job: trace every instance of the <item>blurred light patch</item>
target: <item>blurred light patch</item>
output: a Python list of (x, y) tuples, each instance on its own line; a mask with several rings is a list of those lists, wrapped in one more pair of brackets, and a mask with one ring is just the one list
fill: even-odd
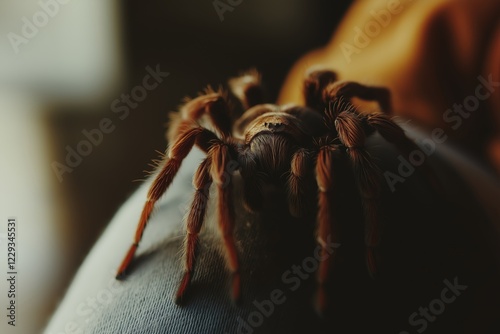
[[(65, 264), (65, 256), (63, 252), (64, 236), (57, 223), (59, 214), (54, 206), (55, 200), (47, 162), (48, 152), (45, 135), (39, 124), (40, 110), (37, 102), (27, 96), (0, 94), (0, 151), (2, 155), (0, 162), (0, 233), (6, 233), (6, 217), (16, 217), (18, 221), (16, 258), (18, 277), (16, 298), (18, 313), (16, 329), (19, 333), (36, 333), (55, 305), (60, 287), (59, 281)], [(0, 266), (4, 274), (7, 267), (6, 245), (1, 243)], [(6, 303), (7, 280), (1, 280), (0, 287), (1, 294), (0, 303), (3, 309)], [(10, 333), (12, 328), (3, 320), (0, 327), (2, 333)]]
[[(71, 257), (68, 253), (67, 222), (62, 223), (70, 210), (66, 199), (61, 199), (50, 165), (52, 152), (50, 147), (45, 118), (50, 108), (85, 111), (103, 110), (89, 106), (110, 102), (113, 95), (120, 87), (123, 62), (119, 36), (118, 1), (84, 0), (5, 0), (0, 3), (0, 195), (0, 220), (15, 216), (18, 220), (18, 297), (18, 316), (15, 331), (21, 333), (39, 333), (56, 305), (67, 284), (67, 263)], [(0, 333), (10, 333), (12, 328), (4, 320), (0, 324)], [(0, 265), (5, 268), (6, 257), (3, 250)], [(0, 282), (0, 290), (5, 291), (7, 281)], [(0, 225), (0, 234), (5, 232), (3, 220)], [(2, 293), (0, 305), (5, 306), (5, 297)], [(74, 106), (67, 109), (60, 106)]]
[(0, 79), (0, 89), (16, 89), (46, 99), (62, 101), (84, 101), (90, 99), (98, 99), (107, 96), (120, 80), (120, 72), (122, 65), (118, 34), (118, 17), (116, 1), (89, 0), (85, 1), (69, 0), (26, 0), (22, 1), (4, 0), (0, 6)]

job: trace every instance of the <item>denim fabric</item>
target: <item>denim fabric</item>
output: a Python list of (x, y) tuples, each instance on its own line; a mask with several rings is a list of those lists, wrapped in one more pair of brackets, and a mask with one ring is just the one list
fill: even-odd
[[(285, 193), (279, 191), (268, 195), (263, 211), (256, 214), (246, 213), (241, 202), (241, 180), (234, 178), (237, 217), (236, 238), (240, 258), (242, 294), (240, 303), (235, 305), (230, 296), (230, 276), (225, 264), (221, 238), (216, 231), (216, 214), (211, 206), (203, 233), (193, 281), (183, 306), (175, 305), (173, 298), (182, 274), (182, 229), (179, 224), (171, 234), (162, 235), (161, 224), (174, 218), (179, 205), (169, 206), (170, 200), (162, 202), (152, 224), (153, 233), (145, 233), (144, 240), (124, 282), (117, 283), (112, 300), (80, 324), (81, 333), (142, 333), (146, 334), (217, 333), (414, 333), (425, 328), (421, 319), (418, 326), (408, 320), (412, 314), (440, 299), (447, 280), (468, 286), (442, 312), (426, 321), (425, 333), (490, 333), (497, 328), (497, 316), (500, 309), (499, 264), (488, 238), (490, 223), (468, 188), (452, 168), (438, 158), (434, 157), (446, 200), (433, 192), (423, 177), (417, 173), (401, 184), (396, 192), (384, 191), (380, 207), (383, 218), (383, 234), (379, 250), (380, 268), (378, 277), (370, 278), (365, 265), (364, 228), (360, 201), (350, 173), (343, 175), (337, 198), (341, 244), (335, 251), (335, 261), (326, 292), (330, 305), (321, 316), (315, 309), (316, 272), (312, 260), (316, 246), (314, 235), (314, 212), (303, 219), (294, 219), (288, 213)], [(79, 273), (59, 311), (47, 329), (46, 334), (59, 333), (71, 316), (62, 315), (70, 306), (69, 300), (75, 300), (79, 290), (85, 290), (86, 282), (79, 278), (111, 269), (115, 260), (106, 262), (108, 267), (99, 267), (99, 261), (110, 256), (106, 253), (98, 254), (101, 244), (111, 244), (118, 236), (106, 233)], [(382, 170), (395, 170), (396, 154), (389, 146), (374, 145), (371, 152), (379, 157)], [(276, 290), (283, 291), (278, 300), (284, 302), (270, 306), (271, 294), (277, 294)], [(301, 267), (302, 277), (293, 271), (293, 265)], [(127, 205), (140, 206), (135, 202)]]

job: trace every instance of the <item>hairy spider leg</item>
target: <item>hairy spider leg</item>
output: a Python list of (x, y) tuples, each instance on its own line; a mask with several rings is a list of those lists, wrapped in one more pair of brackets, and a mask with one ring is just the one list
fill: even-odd
[[(407, 137), (403, 129), (392, 120), (389, 116), (381, 114), (373, 114), (366, 117), (368, 124), (378, 131), (383, 138), (394, 145), (408, 158), (412, 152), (421, 150), (411, 139)], [(430, 182), (435, 191), (438, 193), (442, 193), (442, 188), (438, 179), (434, 172), (430, 166), (426, 158), (421, 167), (423, 172)]]
[(326, 143), (319, 148), (316, 160), (315, 172), (318, 189), (317, 235), (317, 240), (321, 248), (321, 259), (317, 279), (318, 284), (317, 293), (317, 307), (321, 313), (325, 310), (328, 302), (325, 287), (329, 277), (330, 269), (334, 262), (335, 258), (335, 252), (330, 254), (327, 248), (327, 243), (330, 239), (334, 243), (340, 243), (340, 238), (337, 223), (336, 215), (337, 205), (334, 197), (335, 195), (336, 180), (337, 176), (334, 164), (338, 154), (338, 149), (334, 146)]
[(234, 161), (227, 144), (222, 142), (215, 145), (209, 150), (209, 154), (212, 158), (211, 170), (211, 174), (218, 191), (218, 201), (217, 203), (219, 228), (221, 232), (223, 239), (227, 257), (227, 263), (232, 275), (232, 291), (233, 299), (237, 301), (240, 296), (240, 277), (238, 255), (234, 238), (234, 228), (235, 218), (233, 198), (233, 184), (231, 181), (231, 173), (227, 171), (229, 164)]
[(264, 103), (264, 97), (263, 90), (261, 84), (261, 77), (260, 73), (256, 69), (252, 69), (235, 78), (229, 79), (229, 85), (232, 92), (240, 101), (245, 111), (257, 105)]
[(301, 148), (292, 155), (291, 167), (288, 179), (288, 192), (289, 212), (295, 217), (303, 217), (307, 209), (307, 197), (308, 181), (307, 177), (311, 168), (311, 154), (306, 148)]
[(163, 167), (154, 180), (149, 190), (146, 202), (142, 212), (133, 242), (119, 268), (116, 277), (120, 278), (129, 266), (141, 239), (145, 228), (156, 203), (171, 184), (180, 167), (182, 162), (191, 150), (195, 143), (198, 136), (203, 133), (210, 131), (200, 127), (196, 127), (187, 130), (179, 135), (178, 139), (174, 142), (169, 151), (167, 159)]
[(374, 101), (378, 103), (383, 113), (392, 114), (391, 95), (390, 90), (384, 87), (368, 86), (356, 82), (344, 81), (339, 81), (330, 84), (323, 90), (323, 100), (326, 104), (336, 99), (343, 98), (350, 102), (353, 97), (356, 97), (366, 101)]
[(170, 117), (170, 129), (167, 136), (169, 141), (174, 141), (186, 128), (192, 127), (193, 123), (198, 122), (204, 115), (208, 116), (209, 125), (212, 126), (214, 131), (224, 138), (231, 136), (233, 122), (231, 118), (230, 111), (225, 93), (221, 91), (215, 92), (210, 88), (206, 88), (206, 93), (191, 100), (181, 107), (180, 111), (176, 113), (172, 113)]
[[(238, 300), (240, 292), (240, 280), (237, 254), (233, 237), (234, 221), (232, 198), (230, 194), (232, 190), (232, 185), (229, 179), (230, 175), (225, 170), (229, 161), (229, 150), (226, 141), (231, 139), (232, 121), (226, 95), (222, 92), (213, 92), (209, 87), (204, 95), (200, 96), (188, 102), (181, 110), (181, 116), (183, 120), (176, 124), (177, 131), (181, 131), (191, 123), (199, 120), (202, 116), (207, 115), (211, 124), (220, 136), (220, 140), (212, 131), (203, 131), (196, 139), (196, 145), (204, 151), (210, 161), (207, 166), (210, 170), (210, 183), (215, 182), (219, 194), (218, 199), (218, 209), (219, 227), (221, 231), (228, 256), (228, 264), (233, 276), (233, 298)], [(186, 269), (178, 291), (176, 295), (176, 301), (180, 302), (186, 291), (192, 277), (195, 257), (195, 242), (188, 239), (193, 238), (188, 233), (186, 244)], [(201, 211), (196, 214), (190, 212), (188, 219), (188, 228), (192, 222), (193, 231), (200, 227), (196, 224), (202, 224), (203, 220)], [(204, 200), (198, 190), (199, 183), (195, 185), (196, 192), (191, 209), (198, 207), (198, 201)], [(204, 179), (203, 175), (199, 175), (199, 179), (194, 182), (208, 181)], [(204, 201), (208, 200), (208, 192)], [(200, 174), (205, 172), (200, 170)], [(198, 237), (196, 233), (196, 241)]]
[(372, 276), (376, 274), (377, 270), (376, 251), (375, 249), (379, 242), (380, 237), (379, 214), (379, 201), (381, 185), (381, 173), (378, 167), (374, 163), (370, 155), (365, 148), (365, 143), (366, 135), (364, 131), (360, 117), (354, 112), (344, 111), (339, 114), (335, 120), (335, 126), (340, 140), (346, 148), (354, 169), (354, 173), (357, 185), (361, 195), (365, 219), (365, 240), (367, 247), (366, 259), (369, 272)]
[(195, 189), (195, 193), (189, 212), (186, 223), (186, 234), (184, 247), (185, 251), (185, 264), (183, 277), (177, 291), (175, 299), (176, 303), (181, 304), (183, 296), (184, 296), (191, 281), (196, 260), (198, 244), (199, 244), (199, 234), (205, 218), (209, 195), (209, 189), (212, 182), (212, 178), (210, 174), (211, 162), (211, 156), (205, 158), (198, 168), (193, 179), (193, 185)]
[[(336, 82), (330, 85), (325, 89), (324, 98), (333, 100), (337, 98), (346, 98), (349, 100), (354, 97), (369, 101), (374, 101), (378, 103), (383, 114), (371, 114), (366, 117), (367, 123), (374, 129), (379, 132), (384, 139), (393, 144), (404, 154), (408, 156), (411, 152), (420, 150), (418, 146), (410, 139), (406, 135), (403, 129), (392, 120), (388, 115), (392, 114), (391, 97), (390, 91), (386, 88), (382, 87), (367, 86), (354, 82), (342, 81), (344, 82)], [(440, 194), (442, 188), (434, 172), (431, 168), (426, 160), (422, 166), (422, 171), (426, 176), (434, 190)]]
[(328, 85), (337, 81), (337, 74), (330, 70), (312, 70), (307, 73), (305, 78), (304, 83), (303, 93), (305, 101), (305, 105), (321, 113), (327, 108), (328, 104), (323, 97), (323, 93), (325, 89)]

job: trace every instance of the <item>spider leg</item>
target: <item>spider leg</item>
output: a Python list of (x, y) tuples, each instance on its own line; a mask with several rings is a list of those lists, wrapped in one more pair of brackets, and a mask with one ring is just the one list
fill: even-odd
[(317, 218), (318, 222), (317, 233), (318, 242), (321, 247), (321, 260), (317, 277), (318, 285), (318, 297), (317, 301), (320, 312), (324, 311), (327, 305), (327, 295), (325, 289), (326, 282), (327, 282), (330, 270), (335, 258), (335, 253), (329, 253), (327, 247), (327, 240), (331, 240), (335, 243), (339, 243), (339, 238), (337, 224), (335, 215), (336, 207), (336, 202), (334, 199), (334, 190), (336, 174), (335, 175), (334, 161), (338, 152), (334, 146), (330, 145), (325, 145), (320, 147), (316, 160), (315, 174), (318, 187), (318, 207)]
[(304, 82), (304, 94), (305, 102), (306, 106), (311, 108), (322, 113), (328, 105), (323, 98), (323, 91), (329, 84), (334, 83), (337, 79), (337, 75), (335, 72), (328, 70), (312, 70), (306, 74), (306, 78)]
[(226, 96), (221, 92), (214, 92), (207, 88), (207, 94), (199, 96), (191, 100), (181, 107), (180, 112), (171, 114), (171, 122), (170, 129), (167, 136), (169, 142), (173, 142), (177, 136), (205, 116), (208, 118), (206, 126), (210, 127), (222, 137), (226, 138), (231, 135), (232, 127), (232, 121)]
[(380, 106), (383, 113), (392, 114), (391, 97), (390, 90), (384, 87), (366, 86), (356, 82), (344, 81), (340, 81), (331, 84), (326, 87), (323, 92), (323, 98), (325, 102), (334, 101), (341, 98), (346, 98), (349, 102), (354, 97), (356, 97), (366, 101), (376, 101)]
[(163, 167), (154, 180), (149, 190), (146, 203), (143, 209), (133, 242), (129, 249), (118, 270), (116, 277), (120, 278), (129, 266), (141, 239), (145, 228), (156, 203), (171, 184), (180, 167), (182, 162), (194, 145), (197, 137), (201, 134), (210, 131), (200, 127), (195, 127), (183, 132), (170, 148), (167, 160)]
[(233, 93), (241, 102), (244, 110), (247, 110), (254, 106), (264, 103), (263, 92), (261, 85), (261, 77), (260, 73), (256, 70), (251, 70), (242, 75), (233, 79), (229, 80), (229, 84), (230, 88)]
[(238, 300), (240, 295), (240, 278), (238, 258), (233, 232), (234, 232), (234, 221), (233, 186), (231, 180), (231, 175), (226, 170), (230, 162), (231, 157), (228, 145), (221, 143), (212, 147), (209, 152), (212, 157), (211, 171), (212, 177), (217, 187), (218, 195), (218, 200), (217, 204), (219, 219), (219, 228), (222, 234), (227, 257), (227, 262), (232, 275), (232, 294), (234, 300)]
[(199, 234), (204, 221), (207, 206), (207, 202), (209, 198), (209, 188), (212, 183), (212, 178), (210, 174), (211, 157), (207, 157), (199, 166), (193, 178), (193, 185), (195, 188), (195, 194), (190, 209), (186, 224), (187, 228), (187, 232), (185, 240), (185, 267), (183, 277), (180, 285), (176, 294), (175, 302), (179, 304), (186, 292), (191, 280), (196, 260), (196, 255), (199, 239)]
[(306, 198), (307, 200), (306, 191), (308, 182), (307, 177), (310, 167), (310, 153), (305, 149), (301, 147), (293, 156), (291, 162), (291, 167), (288, 180), (289, 202), (289, 210), (292, 215), (296, 217), (302, 217), (306, 210)]
[[(384, 139), (393, 144), (407, 157), (414, 151), (422, 151), (411, 139), (407, 137), (403, 129), (392, 120), (389, 116), (382, 114), (373, 114), (366, 117), (368, 124), (377, 130)], [(421, 166), (422, 170), (429, 180), (436, 191), (440, 192), (441, 188), (438, 179), (429, 165), (427, 158)]]
[(367, 245), (367, 263), (368, 269), (371, 275), (376, 274), (377, 269), (375, 249), (380, 239), (380, 234), (378, 201), (381, 187), (381, 173), (377, 166), (373, 162), (371, 157), (364, 147), (366, 136), (363, 129), (360, 117), (355, 113), (343, 111), (339, 114), (335, 122), (335, 126), (338, 133), (338, 136), (343, 145), (347, 147), (347, 151), (354, 168), (354, 173), (363, 204), (365, 219), (365, 241)]

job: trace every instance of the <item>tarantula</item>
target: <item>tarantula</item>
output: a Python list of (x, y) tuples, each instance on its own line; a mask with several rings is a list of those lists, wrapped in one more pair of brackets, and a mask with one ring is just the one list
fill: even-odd
[[(349, 157), (363, 204), (365, 223), (366, 260), (369, 273), (373, 275), (377, 272), (376, 249), (380, 236), (378, 203), (382, 185), (380, 172), (365, 149), (365, 139), (377, 131), (384, 139), (398, 147), (406, 155), (417, 147), (405, 134), (403, 130), (384, 113), (362, 114), (351, 103), (353, 97), (364, 100), (377, 102), (383, 112), (390, 113), (390, 93), (386, 88), (365, 86), (356, 82), (338, 81), (336, 73), (328, 70), (316, 70), (307, 74), (304, 85), (305, 106), (264, 104), (259, 74), (254, 70), (228, 82), (232, 92), (240, 101), (245, 111), (239, 119), (233, 122), (228, 95), (221, 91), (207, 90), (204, 94), (186, 103), (181, 109), (178, 118), (170, 130), (171, 141), (167, 159), (153, 182), (138, 225), (134, 241), (119, 268), (117, 278), (121, 277), (129, 265), (135, 253), (155, 204), (168, 188), (179, 169), (183, 160), (195, 144), (207, 154), (194, 175), (193, 184), (196, 190), (186, 222), (187, 230), (185, 246), (185, 271), (176, 295), (176, 302), (180, 301), (185, 294), (193, 274), (200, 231), (205, 218), (207, 194), (204, 190), (214, 182), (218, 193), (218, 222), (223, 238), (229, 268), (232, 273), (232, 291), (234, 299), (238, 299), (240, 292), (240, 282), (238, 256), (233, 235), (234, 217), (232, 198), (232, 185), (225, 183), (226, 166), (236, 160), (244, 183), (244, 203), (246, 208), (252, 211), (259, 210), (263, 194), (258, 185), (259, 178), (266, 178), (265, 182), (273, 182), (287, 175), (284, 185), (288, 188), (290, 213), (299, 217), (304, 211), (305, 174), (314, 171), (318, 190), (317, 227), (317, 239), (325, 255), (325, 240), (331, 235), (333, 242), (339, 242), (339, 236), (335, 234), (335, 213), (331, 205), (335, 186), (333, 174), (336, 169), (336, 162), (345, 155)], [(321, 309), (325, 306), (325, 299), (322, 293), (333, 257), (329, 256), (327, 260), (321, 262), (317, 279)]]

